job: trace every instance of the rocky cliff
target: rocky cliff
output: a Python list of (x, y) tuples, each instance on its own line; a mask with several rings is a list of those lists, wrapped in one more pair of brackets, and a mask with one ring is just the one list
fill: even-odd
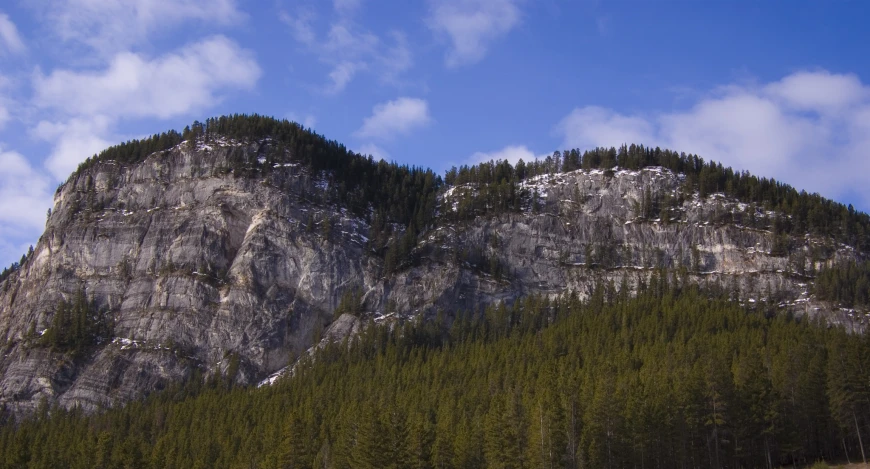
[[(772, 255), (774, 239), (769, 231), (721, 221), (729, 213), (746, 213), (748, 206), (717, 193), (704, 197), (692, 193), (663, 216), (640, 216), (647, 195), (678, 194), (682, 176), (657, 167), (634, 171), (579, 170), (530, 178), (520, 184), (526, 196), (519, 210), (487, 214), (457, 222), (450, 216), (462, 197), (474, 197), (474, 184), (440, 188), (436, 219), (418, 236), (411, 261), (385, 273), (383, 253), (372, 249), (369, 239), (372, 216), (349, 210), (328, 196), (340, 188), (327, 171), (315, 171), (288, 158), (274, 164), (268, 155), (277, 150), (267, 138), (243, 143), (223, 138), (187, 141), (130, 165), (103, 159), (80, 170), (58, 189), (45, 232), (26, 263), (0, 285), (0, 403), (13, 413), (27, 413), (42, 401), (92, 410), (122, 402), (199, 373), (231, 375), (238, 383), (255, 383), (280, 370), (323, 337), (333, 340), (357, 330), (361, 320), (390, 320), (433, 316), (438, 311), (469, 310), (530, 294), (588, 294), (595, 283), (612, 282), (615, 288), (635, 288), (661, 267), (689, 281), (716, 283), (747, 304), (775, 301), (800, 314), (820, 315), (859, 329), (863, 313), (836, 309), (814, 300), (810, 292), (814, 267), (859, 255), (851, 247), (811, 235), (798, 239), (789, 256)], [(111, 319), (111, 333), (76, 355), (48, 346), (43, 339), (62, 301), (69, 301), (83, 291), (93, 309)], [(359, 320), (345, 315), (331, 328), (336, 309), (348, 292), (359, 292)], [(238, 160), (270, 170), (255, 177), (239, 177)], [(777, 214), (759, 211), (753, 217), (771, 217)]]

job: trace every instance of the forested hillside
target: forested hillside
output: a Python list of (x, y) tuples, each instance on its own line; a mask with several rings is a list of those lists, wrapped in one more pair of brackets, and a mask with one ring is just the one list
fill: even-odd
[(861, 440), (870, 437), (870, 391), (864, 370), (870, 366), (870, 342), (867, 337), (778, 314), (775, 305), (744, 306), (726, 293), (696, 289), (662, 273), (654, 276), (634, 299), (605, 284), (585, 302), (569, 296), (556, 301), (535, 297), (478, 312), (455, 312), (455, 322), (441, 320), (391, 327), (370, 323), (357, 338), (330, 346), (298, 364), (293, 375), (276, 385), (259, 389), (230, 387), (230, 376), (218, 376), (152, 395), (149, 399), (93, 416), (44, 407), (37, 420), (5, 425), (0, 433), (0, 467), (140, 468), (461, 467), (711, 467), (715, 468), (766, 467), (825, 459), (862, 458)]
[(815, 280), (815, 292), (820, 299), (827, 300), (849, 307), (866, 308), (870, 307), (870, 262), (849, 262), (836, 265), (829, 269), (823, 269), (817, 276)]

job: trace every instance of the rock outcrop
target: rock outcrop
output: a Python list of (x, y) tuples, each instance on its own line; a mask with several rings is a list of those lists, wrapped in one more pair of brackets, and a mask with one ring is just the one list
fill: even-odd
[[(233, 158), (260, 159), (269, 142), (243, 143), (220, 140), (204, 144), (183, 143), (128, 167), (104, 160), (74, 174), (58, 191), (45, 232), (25, 266), (0, 285), (0, 404), (13, 413), (28, 413), (42, 401), (92, 410), (120, 403), (197, 374), (230, 373), (238, 383), (256, 383), (284, 367), (320, 339), (335, 340), (357, 331), (364, 320), (387, 320), (434, 315), (437, 311), (472, 310), (529, 294), (560, 295), (571, 292), (586, 296), (597, 281), (634, 289), (659, 267), (668, 267), (694, 282), (715, 282), (749, 303), (775, 299), (800, 314), (818, 314), (853, 327), (862, 327), (856, 312), (840, 312), (813, 300), (811, 293), (812, 270), (836, 259), (857, 256), (850, 247), (807, 236), (795, 252), (825, 245), (823, 258), (771, 256), (773, 239), (770, 232), (718, 221), (723, 213), (748, 210), (746, 206), (716, 194), (703, 198), (693, 194), (663, 218), (638, 216), (646, 194), (677, 194), (681, 176), (656, 167), (638, 171), (582, 171), (540, 176), (522, 183), (530, 195), (523, 210), (449, 223), (452, 202), (464, 191), (474, 191), (474, 187), (452, 187), (440, 195), (437, 223), (419, 237), (413, 263), (384, 276), (383, 259), (368, 247), (369, 221), (327, 201), (332, 182), (328, 173), (315, 174), (295, 163), (276, 164), (263, 178), (236, 177), (231, 170)], [(39, 337), (49, 328), (60, 301), (69, 301), (80, 290), (114, 321), (112, 336), (74, 356), (45, 346)], [(362, 319), (344, 316), (330, 329), (336, 307), (349, 290), (362, 293)]]

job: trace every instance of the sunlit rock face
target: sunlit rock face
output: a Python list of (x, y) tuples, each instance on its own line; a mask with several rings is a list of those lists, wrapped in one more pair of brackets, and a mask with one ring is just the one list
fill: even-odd
[[(830, 309), (810, 296), (813, 267), (856, 255), (850, 247), (806, 236), (789, 257), (771, 255), (773, 239), (770, 232), (742, 225), (733, 214), (763, 218), (775, 216), (718, 195), (681, 194), (681, 176), (656, 167), (638, 171), (585, 171), (539, 176), (522, 183), (527, 201), (521, 210), (449, 223), (458, 199), (475, 191), (470, 185), (442, 190), (437, 221), (421, 235), (411, 263), (385, 276), (382, 258), (369, 247), (369, 219), (327, 202), (335, 188), (328, 173), (313, 174), (293, 163), (278, 164), (260, 177), (237, 177), (231, 168), (239, 158), (261, 166), (270, 142), (241, 143), (218, 139), (207, 144), (186, 142), (129, 167), (105, 160), (76, 173), (58, 189), (45, 232), (22, 269), (0, 285), (0, 403), (11, 413), (27, 414), (43, 401), (90, 411), (118, 404), (198, 374), (230, 373), (239, 384), (255, 384), (287, 366), (319, 340), (340, 340), (372, 322), (435, 317), (439, 311), (479, 311), (485, 306), (531, 294), (585, 296), (600, 282), (633, 291), (659, 268), (667, 268), (670, 281), (713, 283), (746, 304), (775, 301), (800, 314), (816, 315), (860, 329), (860, 313)], [(80, 291), (113, 323), (111, 335), (77, 355), (49, 348), (42, 339), (62, 301), (70, 301)], [(341, 296), (352, 290), (362, 293), (362, 318), (342, 316), (332, 325)], [(672, 202), (650, 214), (649, 197)], [(800, 255), (815, 245), (823, 258)]]

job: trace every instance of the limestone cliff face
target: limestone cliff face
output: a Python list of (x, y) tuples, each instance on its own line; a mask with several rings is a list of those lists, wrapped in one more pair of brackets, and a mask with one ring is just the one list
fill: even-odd
[[(713, 281), (739, 292), (743, 301), (752, 302), (775, 295), (799, 313), (824, 314), (831, 319), (859, 327), (853, 316), (818, 305), (808, 294), (812, 267), (807, 259), (771, 256), (771, 233), (730, 223), (713, 223), (722, 213), (746, 208), (718, 196), (689, 198), (664, 220), (638, 217), (645, 193), (664, 194), (679, 190), (681, 176), (656, 168), (632, 172), (581, 171), (535, 178), (523, 184), (532, 195), (522, 212), (480, 217), (463, 223), (447, 223), (452, 204), (461, 191), (473, 191), (474, 187), (452, 187), (441, 196), (438, 223), (420, 237), (413, 264), (385, 277), (382, 258), (368, 249), (369, 222), (325, 201), (334, 187), (328, 174), (314, 174), (295, 164), (279, 164), (261, 178), (236, 178), (230, 169), (239, 158), (261, 164), (269, 142), (241, 143), (222, 140), (207, 144), (186, 142), (127, 168), (106, 160), (77, 173), (58, 190), (46, 229), (27, 263), (0, 286), (0, 404), (15, 413), (28, 413), (42, 400), (92, 410), (125, 401), (191, 376), (196, 371), (207, 374), (237, 366), (236, 381), (253, 384), (282, 368), (321, 337), (333, 340), (359, 329), (359, 321), (345, 316), (331, 329), (334, 311), (343, 293), (355, 289), (363, 293), (364, 316), (377, 320), (434, 314), (438, 310), (471, 309), (533, 293), (559, 295), (572, 291), (585, 296), (595, 280), (608, 280), (634, 288), (658, 266), (681, 268), (692, 281)], [(40, 345), (38, 338), (49, 326), (59, 303), (82, 291), (114, 320), (114, 336), (76, 358)], [(818, 243), (830, 246), (822, 262), (856, 256), (850, 248), (807, 236), (798, 252)]]

